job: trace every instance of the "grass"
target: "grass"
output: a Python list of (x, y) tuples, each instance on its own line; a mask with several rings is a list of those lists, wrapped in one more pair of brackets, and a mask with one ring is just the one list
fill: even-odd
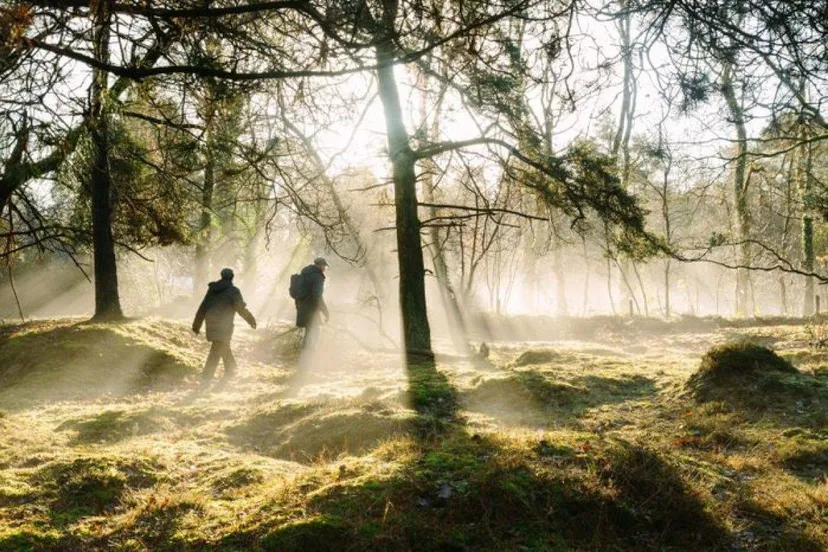
[[(334, 347), (341, 363), (297, 368), (297, 352), (279, 327), (263, 334), (241, 331), (236, 344), (242, 372), (234, 385), (198, 391), (198, 372), (207, 347), (178, 322), (143, 320), (114, 325), (79, 325), (71, 319), (4, 327), (0, 333), (0, 551), (39, 550), (225, 550), (767, 550), (814, 551), (828, 548), (828, 433), (826, 429), (826, 354), (811, 346), (803, 325), (726, 327), (708, 322), (677, 327), (642, 338), (632, 350), (622, 338), (540, 344), (492, 343), (489, 364), (457, 361), (400, 368), (399, 358)], [(756, 346), (773, 342), (778, 354)]]

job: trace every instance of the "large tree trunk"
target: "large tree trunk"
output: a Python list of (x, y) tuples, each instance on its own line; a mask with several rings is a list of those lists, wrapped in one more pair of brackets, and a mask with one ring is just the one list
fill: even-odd
[[(109, 163), (109, 153), (110, 149), (107, 99), (108, 75), (104, 70), (94, 69), (91, 90), (91, 135), (93, 151), (93, 163), (90, 188), (92, 203), (94, 274), (95, 280), (95, 309), (94, 320), (110, 320), (123, 318), (119, 297), (116, 259), (112, 229), (113, 208), (112, 195), (112, 182)], [(95, 59), (103, 63), (109, 63), (110, 10), (109, 2), (101, 1), (97, 3), (93, 38)]]
[[(414, 360), (418, 357), (432, 358), (430, 330), (427, 314), (424, 261), (420, 235), (420, 226), (416, 185), (415, 156), (409, 144), (409, 137), (404, 125), (398, 90), (393, 71), (395, 48), (393, 41), (389, 38), (376, 45), (376, 56), (379, 67), (377, 71), (379, 94), (384, 110), (390, 159), (392, 163), (395, 198), (397, 249), (399, 268), (399, 283), (402, 324), (402, 340), (409, 360)], [(393, 21), (393, 14), (386, 14), (387, 19)]]
[(737, 149), (736, 164), (733, 175), (734, 200), (736, 216), (735, 220), (736, 236), (739, 246), (739, 255), (736, 279), (736, 317), (748, 316), (749, 284), (749, 271), (747, 267), (751, 264), (751, 248), (748, 242), (750, 231), (750, 218), (748, 208), (747, 181), (746, 175), (747, 153), (747, 136), (743, 110), (737, 98), (733, 82), (733, 62), (725, 61), (723, 65), (722, 83), (721, 90), (728, 107), (730, 118), (734, 125), (737, 136)]

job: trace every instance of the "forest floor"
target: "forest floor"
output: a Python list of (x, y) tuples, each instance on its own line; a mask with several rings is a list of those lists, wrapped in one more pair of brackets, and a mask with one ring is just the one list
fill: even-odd
[[(241, 373), (231, 384), (198, 389), (198, 374), (208, 346), (183, 323), (152, 318), (105, 326), (64, 319), (0, 326), (0, 551), (45, 550), (770, 550), (828, 550), (828, 355), (810, 327), (798, 324), (703, 328), (699, 331), (646, 332), (634, 326), (587, 340), (492, 343), (488, 360), (439, 359), (435, 366), (403, 367), (397, 355), (346, 347), (347, 335), (329, 336), (334, 345), (316, 361), (300, 368), (285, 328), (238, 332), (235, 345)], [(691, 384), (706, 351), (714, 345), (747, 341), (770, 347), (797, 367), (756, 388), (736, 387), (702, 395)]]

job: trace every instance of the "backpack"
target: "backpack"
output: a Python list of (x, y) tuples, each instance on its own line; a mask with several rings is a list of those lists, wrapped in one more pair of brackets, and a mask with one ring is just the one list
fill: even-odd
[(291, 298), (296, 299), (303, 299), (308, 295), (307, 291), (307, 287), (305, 284), (305, 279), (302, 274), (293, 274), (290, 279), (289, 292)]

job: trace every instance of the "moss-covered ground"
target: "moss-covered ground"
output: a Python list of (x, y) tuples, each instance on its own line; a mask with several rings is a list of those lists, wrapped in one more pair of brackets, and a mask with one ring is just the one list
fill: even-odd
[[(235, 342), (241, 373), (231, 384), (199, 388), (198, 376), (208, 345), (190, 334), (185, 323), (151, 319), (102, 326), (65, 319), (0, 326), (0, 551), (51, 550), (226, 550), (694, 550), (819, 551), (828, 549), (828, 352), (815, 348), (805, 325), (677, 325), (662, 331), (621, 325), (608, 336), (585, 330), (579, 339), (541, 342), (491, 342), (488, 360), (438, 359), (436, 364), (403, 368), (398, 355), (335, 347), (312, 364), (299, 363), (282, 328), (240, 332)], [(773, 348), (777, 357), (745, 342)]]

